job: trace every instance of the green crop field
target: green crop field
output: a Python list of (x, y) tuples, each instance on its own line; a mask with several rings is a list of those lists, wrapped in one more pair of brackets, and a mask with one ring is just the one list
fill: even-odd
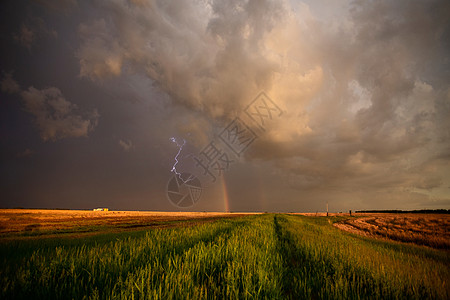
[(128, 232), (102, 234), (81, 238), (13, 240), (0, 242), (0, 299), (210, 299), (214, 298), (239, 299), (356, 299), (360, 298), (371, 299), (449, 299), (450, 259), (448, 250), (438, 250), (420, 246), (371, 239), (344, 232), (332, 226), (341, 217), (311, 217), (277, 214), (263, 214), (226, 219), (220, 219), (213, 222), (191, 226)]

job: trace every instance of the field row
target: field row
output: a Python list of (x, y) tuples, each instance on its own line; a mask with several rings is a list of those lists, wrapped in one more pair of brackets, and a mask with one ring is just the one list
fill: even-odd
[(221, 219), (214, 222), (185, 228), (157, 229), (141, 232), (100, 235), (83, 239), (48, 239), (7, 242), (0, 243), (0, 299), (71, 299), (126, 299), (131, 298), (150, 299), (198, 299), (221, 298), (246, 299), (265, 298), (278, 299), (319, 298), (347, 299), (352, 298), (448, 299), (450, 295), (447, 279), (450, 275), (448, 252), (416, 246), (369, 239), (340, 231), (332, 226), (333, 222), (341, 221), (340, 217), (320, 218), (300, 216), (266, 214), (229, 219)]

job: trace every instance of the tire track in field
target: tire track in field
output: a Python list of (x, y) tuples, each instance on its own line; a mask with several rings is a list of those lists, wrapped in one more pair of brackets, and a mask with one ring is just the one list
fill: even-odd
[[(182, 258), (184, 254), (201, 243), (206, 243), (217, 244), (217, 241), (221, 238), (228, 240), (229, 238), (236, 229), (248, 223), (247, 221), (243, 220), (241, 221), (225, 221), (212, 231), (205, 233), (200, 231), (195, 237), (191, 237), (187, 240), (179, 240), (177, 244), (173, 245), (170, 253), (158, 253), (157, 255), (143, 258), (149, 254), (143, 251), (139, 255), (132, 257), (132, 261), (129, 262), (130, 267), (128, 270), (129, 273), (133, 273), (142, 266), (139, 262), (145, 261), (147, 259), (155, 260), (154, 259), (159, 260), (163, 269), (161, 275), (165, 272), (164, 270), (172, 259), (172, 262), (176, 256)], [(176, 230), (179, 228), (174, 228), (166, 230)], [(159, 229), (163, 231), (167, 229)], [(209, 226), (205, 224), (204, 226)]]
[[(304, 294), (300, 294), (295, 284), (298, 280), (300, 262), (296, 254), (297, 250), (295, 245), (290, 235), (287, 231), (283, 229), (282, 223), (287, 223), (288, 221), (283, 217), (275, 215), (274, 218), (274, 229), (277, 241), (278, 241), (278, 250), (282, 257), (283, 261), (283, 271), (282, 278), (283, 285), (281, 289), (286, 297), (286, 298), (291, 299), (301, 299), (307, 296)], [(316, 294), (310, 298), (318, 298)]]

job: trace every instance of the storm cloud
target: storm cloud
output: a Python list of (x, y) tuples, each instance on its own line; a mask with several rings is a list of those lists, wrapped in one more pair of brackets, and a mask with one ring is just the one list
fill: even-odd
[(83, 117), (76, 112), (79, 107), (65, 99), (61, 92), (58, 88), (51, 87), (40, 90), (30, 86), (27, 90), (21, 90), (18, 83), (12, 78), (11, 74), (6, 74), (1, 83), (1, 88), (3, 92), (14, 94), (19, 94), (22, 101), (24, 110), (31, 114), (34, 118), (34, 122), (39, 131), (40, 136), (43, 141), (55, 140), (68, 137), (87, 137), (89, 131), (93, 130), (97, 124), (99, 116), (96, 110), (88, 113)]

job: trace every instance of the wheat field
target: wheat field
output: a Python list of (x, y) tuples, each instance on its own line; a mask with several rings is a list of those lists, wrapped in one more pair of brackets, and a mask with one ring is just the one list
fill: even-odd
[[(129, 212), (124, 220), (112, 212), (97, 214), (91, 212), (71, 213), (58, 212), (53, 220), (51, 212), (45, 211), (41, 218), (31, 215), (16, 216), (42, 224), (53, 223), (54, 227), (43, 226), (32, 231), (15, 232), (4, 230), (0, 243), (0, 299), (298, 299), (448, 299), (450, 295), (448, 280), (450, 276), (450, 262), (449, 249), (435, 249), (425, 246), (363, 236), (342, 230), (333, 225), (359, 218), (344, 216), (311, 216), (280, 214), (230, 214), (165, 214)], [(141, 217), (154, 224), (172, 222), (172, 226), (147, 226), (117, 230), (119, 224), (131, 225), (143, 221)], [(94, 235), (74, 235), (78, 222), (69, 218), (79, 218), (84, 227), (93, 226)], [(58, 226), (66, 226), (69, 220), (74, 227), (67, 233), (58, 233)], [(93, 222), (90, 226), (83, 223), (83, 216)], [(110, 218), (117, 218), (117, 223), (110, 225)], [(100, 220), (109, 224), (98, 227)]]

